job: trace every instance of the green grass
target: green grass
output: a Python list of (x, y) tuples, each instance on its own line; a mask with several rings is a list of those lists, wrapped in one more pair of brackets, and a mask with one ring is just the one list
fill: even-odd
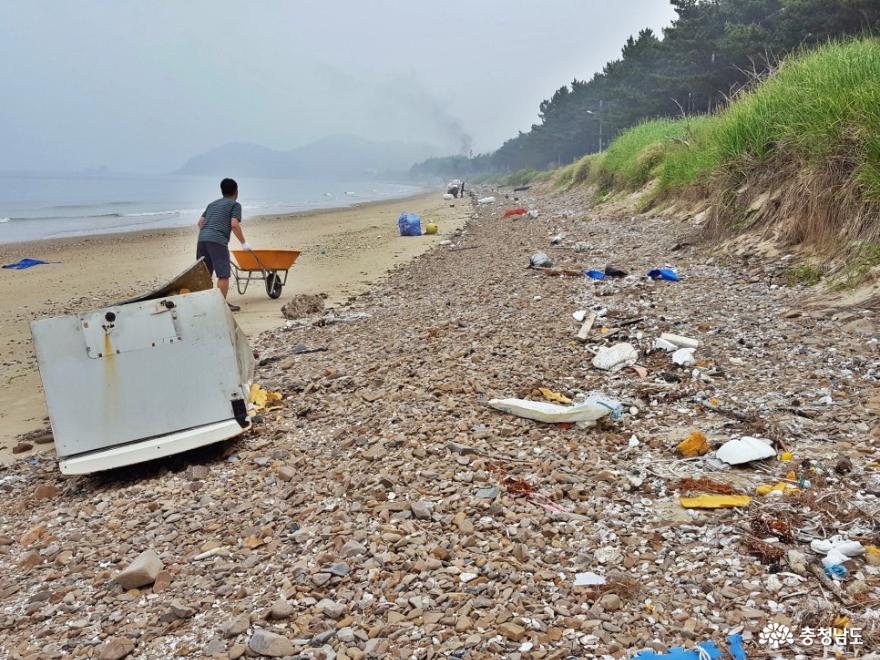
[(774, 158), (794, 159), (799, 166), (819, 169), (833, 167), (843, 168), (854, 177), (867, 201), (880, 201), (880, 38), (867, 39), (828, 44), (810, 52), (789, 57), (774, 74), (752, 91), (738, 96), (727, 108), (714, 116), (648, 121), (621, 134), (603, 154), (592, 156), (589, 165), (578, 168), (589, 168), (586, 178), (573, 171), (572, 181), (584, 181), (622, 189), (637, 187), (656, 177), (660, 191), (675, 191), (706, 180), (712, 173), (723, 172), (742, 179)]
[(818, 284), (823, 277), (823, 272), (814, 266), (808, 265), (802, 265), (789, 271), (786, 275), (786, 279), (789, 286), (794, 286), (798, 285), (811, 286)]
[(843, 290), (855, 287), (862, 283), (870, 272), (880, 265), (880, 244), (867, 242), (860, 245), (848, 260), (835, 289)]

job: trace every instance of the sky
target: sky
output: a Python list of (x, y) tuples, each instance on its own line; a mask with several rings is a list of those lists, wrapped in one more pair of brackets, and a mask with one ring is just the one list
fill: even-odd
[(191, 156), (230, 142), (249, 142), (285, 150), (331, 134), (351, 134), (379, 140), (401, 140), (436, 145), (440, 152), (490, 151), (536, 122), (539, 102), (573, 79), (588, 79), (609, 60), (618, 57), (625, 38), (648, 26), (659, 32), (675, 16), (667, 0), (219, 0), (0, 0), (0, 171), (60, 171), (105, 167), (115, 171), (160, 173), (176, 170)]

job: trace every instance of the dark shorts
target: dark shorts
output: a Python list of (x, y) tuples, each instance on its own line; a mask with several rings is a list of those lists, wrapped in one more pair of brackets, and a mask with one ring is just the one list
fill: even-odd
[(222, 279), (230, 277), (230, 255), (228, 246), (217, 243), (201, 241), (197, 243), (197, 259), (204, 258), (206, 265), (211, 273), (216, 274), (217, 278)]

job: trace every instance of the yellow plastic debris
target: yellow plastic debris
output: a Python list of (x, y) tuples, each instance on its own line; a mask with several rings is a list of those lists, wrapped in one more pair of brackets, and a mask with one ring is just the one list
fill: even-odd
[(845, 615), (838, 615), (834, 621), (834, 626), (837, 628), (848, 628), (850, 623), (850, 618)]
[(750, 496), (734, 495), (702, 495), (697, 497), (680, 497), (680, 504), (686, 508), (703, 508), (708, 509), (742, 507), (750, 505), (752, 499)]
[(793, 459), (793, 455), (792, 453), (788, 451), (784, 451), (781, 455), (779, 460), (786, 462), (794, 460)]
[(780, 482), (773, 486), (765, 484), (757, 486), (756, 491), (757, 494), (763, 496), (767, 495), (775, 491), (780, 491), (786, 494), (790, 492), (797, 492), (799, 488), (783, 482)]
[(282, 399), (282, 395), (280, 393), (268, 391), (255, 383), (251, 385), (249, 396), (250, 400), (258, 411), (264, 410), (267, 406), (268, 402), (273, 401), (278, 401)]
[(685, 457), (693, 457), (705, 455), (710, 449), (705, 435), (699, 431), (695, 431), (677, 446), (678, 452)]
[(553, 391), (547, 388), (538, 388), (538, 391), (545, 399), (567, 405), (572, 403), (571, 399), (559, 393)]
[(786, 478), (790, 480), (795, 481), (797, 480), (797, 476), (795, 471), (790, 471), (786, 473)]

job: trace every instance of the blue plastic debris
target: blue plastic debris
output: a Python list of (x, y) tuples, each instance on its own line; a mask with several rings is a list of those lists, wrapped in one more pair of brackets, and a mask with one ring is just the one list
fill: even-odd
[(649, 271), (648, 277), (654, 280), (661, 279), (667, 281), (678, 282), (680, 279), (675, 270), (667, 268), (661, 268)]
[(837, 565), (826, 566), (825, 571), (828, 576), (837, 579), (845, 579), (848, 573), (848, 572), (845, 566), (837, 564)]
[(604, 272), (595, 270), (584, 271), (585, 276), (589, 278), (597, 280), (603, 280), (606, 276)]
[(421, 236), (421, 230), (420, 215), (413, 213), (402, 213), (399, 217), (398, 221), (399, 231), (401, 236)]
[[(633, 660), (658, 660), (662, 659), (669, 660), (717, 660), (727, 657), (725, 653), (719, 649), (713, 641), (707, 641), (698, 644), (696, 649), (686, 649), (682, 647), (670, 648), (666, 654), (659, 654), (654, 651), (646, 650), (634, 656)], [(741, 635), (735, 634), (728, 637), (729, 652), (735, 660), (748, 660), (743, 648)]]
[(21, 270), (32, 267), (37, 265), (48, 264), (49, 262), (44, 261), (36, 259), (24, 258), (19, 261), (14, 263), (8, 264), (2, 266), (3, 269), (8, 269)]

